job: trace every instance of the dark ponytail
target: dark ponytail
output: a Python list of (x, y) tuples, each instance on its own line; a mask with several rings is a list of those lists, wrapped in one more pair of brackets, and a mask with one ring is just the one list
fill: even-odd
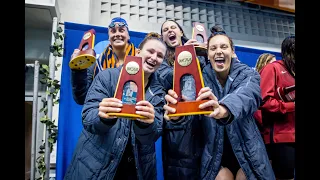
[(295, 76), (295, 36), (290, 36), (286, 38), (285, 38), (282, 43), (281, 46), (281, 52), (282, 58), (284, 62), (286, 67), (290, 73), (294, 76)]
[(218, 34), (218, 33), (222, 34), (226, 34), (226, 33), (223, 28), (220, 27), (216, 25), (212, 27), (211, 26), (210, 30), (212, 34)]

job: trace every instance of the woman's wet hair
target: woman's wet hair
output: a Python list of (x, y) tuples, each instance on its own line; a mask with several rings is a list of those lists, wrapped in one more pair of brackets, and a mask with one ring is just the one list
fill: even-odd
[(164, 47), (167, 47), (164, 41), (163, 40), (161, 35), (155, 32), (151, 32), (146, 35), (146, 36), (139, 45), (139, 47), (137, 48), (141, 49), (143, 48), (147, 41), (152, 40), (157, 40), (161, 42), (166, 46)]
[(293, 76), (295, 76), (295, 36), (290, 36), (286, 38), (285, 38), (282, 43), (281, 46), (281, 52), (282, 58), (284, 62), (286, 67)]
[(232, 40), (226, 33), (223, 28), (220, 27), (216, 25), (210, 28), (211, 34), (209, 38), (208, 37), (207, 45), (209, 50), (209, 43), (211, 39), (212, 38), (217, 35), (221, 35), (226, 36), (229, 40), (230, 45), (233, 51), (235, 50), (234, 44)]
[(275, 55), (268, 53), (264, 53), (259, 56), (255, 66), (256, 71), (259, 72), (260, 72), (263, 67), (267, 64), (274, 58), (275, 58)]

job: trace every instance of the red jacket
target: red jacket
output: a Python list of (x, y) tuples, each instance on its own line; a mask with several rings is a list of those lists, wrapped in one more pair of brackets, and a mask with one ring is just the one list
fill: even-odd
[(291, 101), (290, 101), (279, 95), (282, 91), (278, 89), (295, 85), (295, 77), (290, 74), (285, 67), (284, 63), (281, 59), (272, 63), (268, 64), (260, 71), (261, 79), (260, 85), (261, 89), (262, 100), (262, 104), (258, 111), (253, 115), (262, 127), (261, 130), (265, 143), (268, 144), (273, 141), (274, 143), (287, 142), (295, 142), (295, 107), (294, 98), (295, 90), (289, 94)]

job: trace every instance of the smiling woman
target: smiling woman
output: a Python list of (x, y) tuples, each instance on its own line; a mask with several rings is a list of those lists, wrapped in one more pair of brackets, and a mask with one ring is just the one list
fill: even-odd
[[(228, 75), (230, 70), (231, 62), (232, 58), (234, 54), (234, 44), (232, 40), (225, 34), (225, 32), (217, 27), (218, 28), (215, 27), (211, 28), (212, 35), (208, 40), (208, 57), (212, 66), (215, 71), (217, 75), (217, 77), (222, 86), (224, 86)], [(215, 38), (212, 37), (217, 37)]]
[[(176, 174), (185, 179), (213, 179), (217, 180), (252, 179), (276, 180), (262, 139), (257, 127), (253, 115), (261, 102), (260, 85), (260, 78), (259, 73), (245, 64), (241, 63), (233, 57), (234, 51), (234, 45), (232, 39), (225, 34), (221, 32), (214, 31), (208, 40), (208, 56), (211, 64), (206, 65), (202, 70), (203, 79), (206, 87), (202, 88), (197, 96), (196, 101), (209, 100), (199, 105), (200, 109), (210, 108), (214, 111), (209, 115), (187, 116), (176, 118), (165, 116), (166, 129), (163, 134), (163, 146), (165, 159), (164, 164), (165, 175), (171, 179), (178, 178)], [(165, 97), (166, 101), (172, 104), (176, 104), (178, 98), (177, 93), (170, 89)], [(164, 104), (164, 109), (169, 113), (175, 113), (176, 109)], [(182, 165), (181, 161), (186, 162)]]
[[(160, 67), (165, 56), (165, 53), (162, 52), (166, 52), (167, 48), (165, 44), (162, 40), (159, 34), (151, 32), (147, 36), (144, 40), (140, 43), (139, 48), (137, 51), (138, 55), (136, 56), (144, 56), (147, 58), (142, 58), (142, 64), (145, 74), (145, 80), (147, 80), (150, 74), (154, 72)], [(161, 62), (158, 61), (161, 60)]]
[[(117, 180), (124, 179), (137, 180), (138, 178), (143, 179), (156, 179), (156, 169), (155, 143), (160, 136), (162, 131), (164, 96), (165, 92), (159, 83), (158, 78), (154, 73), (163, 61), (164, 56), (166, 52), (166, 46), (159, 37), (151, 34), (146, 37), (141, 43), (135, 56), (141, 57), (144, 74), (145, 84), (145, 100), (137, 102), (136, 93), (137, 91), (136, 84), (132, 82), (127, 83), (124, 88), (122, 99), (118, 99), (114, 97), (121, 69), (124, 68), (133, 74), (139, 70), (139, 66), (132, 64), (115, 68), (111, 68), (100, 72), (95, 78), (88, 92), (82, 113), (83, 120), (82, 121), (84, 127), (78, 141), (71, 163), (68, 168), (64, 179), (68, 180), (91, 179), (95, 177), (99, 179), (106, 177)], [(129, 120), (123, 117), (116, 117), (108, 113), (120, 113), (124, 105), (124, 104), (135, 104), (136, 114), (146, 118)], [(116, 42), (121, 38), (115, 37)], [(118, 24), (113, 27), (117, 28)]]
[[(111, 20), (108, 30), (109, 39), (108, 44), (103, 43), (98, 45), (99, 47), (97, 53), (101, 51), (101, 54), (97, 54), (96, 57), (98, 57), (96, 63), (95, 63), (87, 69), (83, 70), (71, 69), (71, 77), (72, 91), (73, 97), (76, 102), (81, 105), (83, 104), (88, 90), (95, 76), (101, 71), (108, 68), (114, 68), (118, 67), (123, 64), (124, 60), (127, 55), (132, 55), (133, 57), (136, 53), (136, 49), (134, 45), (129, 41), (130, 37), (128, 31), (128, 26), (125, 20), (119, 17), (116, 17)], [(73, 54), (71, 58), (79, 51), (79, 49), (75, 49)], [(99, 46), (104, 45), (104, 48)], [(102, 53), (101, 48), (103, 48)], [(96, 50), (96, 47), (93, 48)]]
[[(174, 133), (169, 122), (164, 122), (164, 134), (162, 138), (163, 159), (164, 179), (199, 179), (199, 174), (198, 174), (200, 166), (197, 162), (200, 162), (201, 148), (195, 147), (203, 141), (193, 141), (200, 133), (201, 131), (195, 130), (192, 135), (194, 139), (188, 140), (183, 142), (188, 142), (188, 148), (183, 143), (181, 146), (176, 144), (179, 140), (171, 141), (171, 132)], [(168, 49), (165, 58), (158, 71), (160, 74), (160, 81), (163, 85), (166, 91), (172, 89), (173, 81), (173, 68), (175, 61), (179, 58), (175, 59), (175, 47), (182, 45), (193, 45), (195, 46), (200, 45), (196, 39), (188, 39), (185, 34), (181, 26), (176, 21), (171, 19), (164, 22), (161, 27), (161, 33), (164, 41)], [(182, 88), (181, 94), (184, 95), (181, 97), (183, 101), (195, 100), (196, 94), (196, 89), (194, 86), (195, 81), (193, 76), (189, 74), (181, 77), (180, 83)], [(197, 60), (200, 64), (201, 70), (208, 64), (207, 54), (201, 55), (202, 56), (197, 55)], [(191, 62), (189, 58), (180, 58), (180, 62), (180, 63), (185, 65)], [(182, 52), (178, 55), (184, 54)], [(181, 164), (186, 164), (182, 166)]]

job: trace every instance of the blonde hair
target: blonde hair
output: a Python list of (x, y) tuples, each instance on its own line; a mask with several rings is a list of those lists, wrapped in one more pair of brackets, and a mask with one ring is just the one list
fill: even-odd
[(166, 48), (166, 45), (164, 41), (163, 40), (161, 35), (155, 32), (151, 32), (146, 35), (146, 36), (139, 45), (139, 47), (137, 48), (142, 49), (144, 45), (145, 45), (147, 41), (152, 40), (152, 39), (157, 40), (163, 43), (165, 46)]
[(264, 53), (260, 55), (257, 60), (255, 67), (256, 71), (260, 72), (262, 68), (266, 65), (274, 58), (275, 58), (275, 55), (268, 53)]

